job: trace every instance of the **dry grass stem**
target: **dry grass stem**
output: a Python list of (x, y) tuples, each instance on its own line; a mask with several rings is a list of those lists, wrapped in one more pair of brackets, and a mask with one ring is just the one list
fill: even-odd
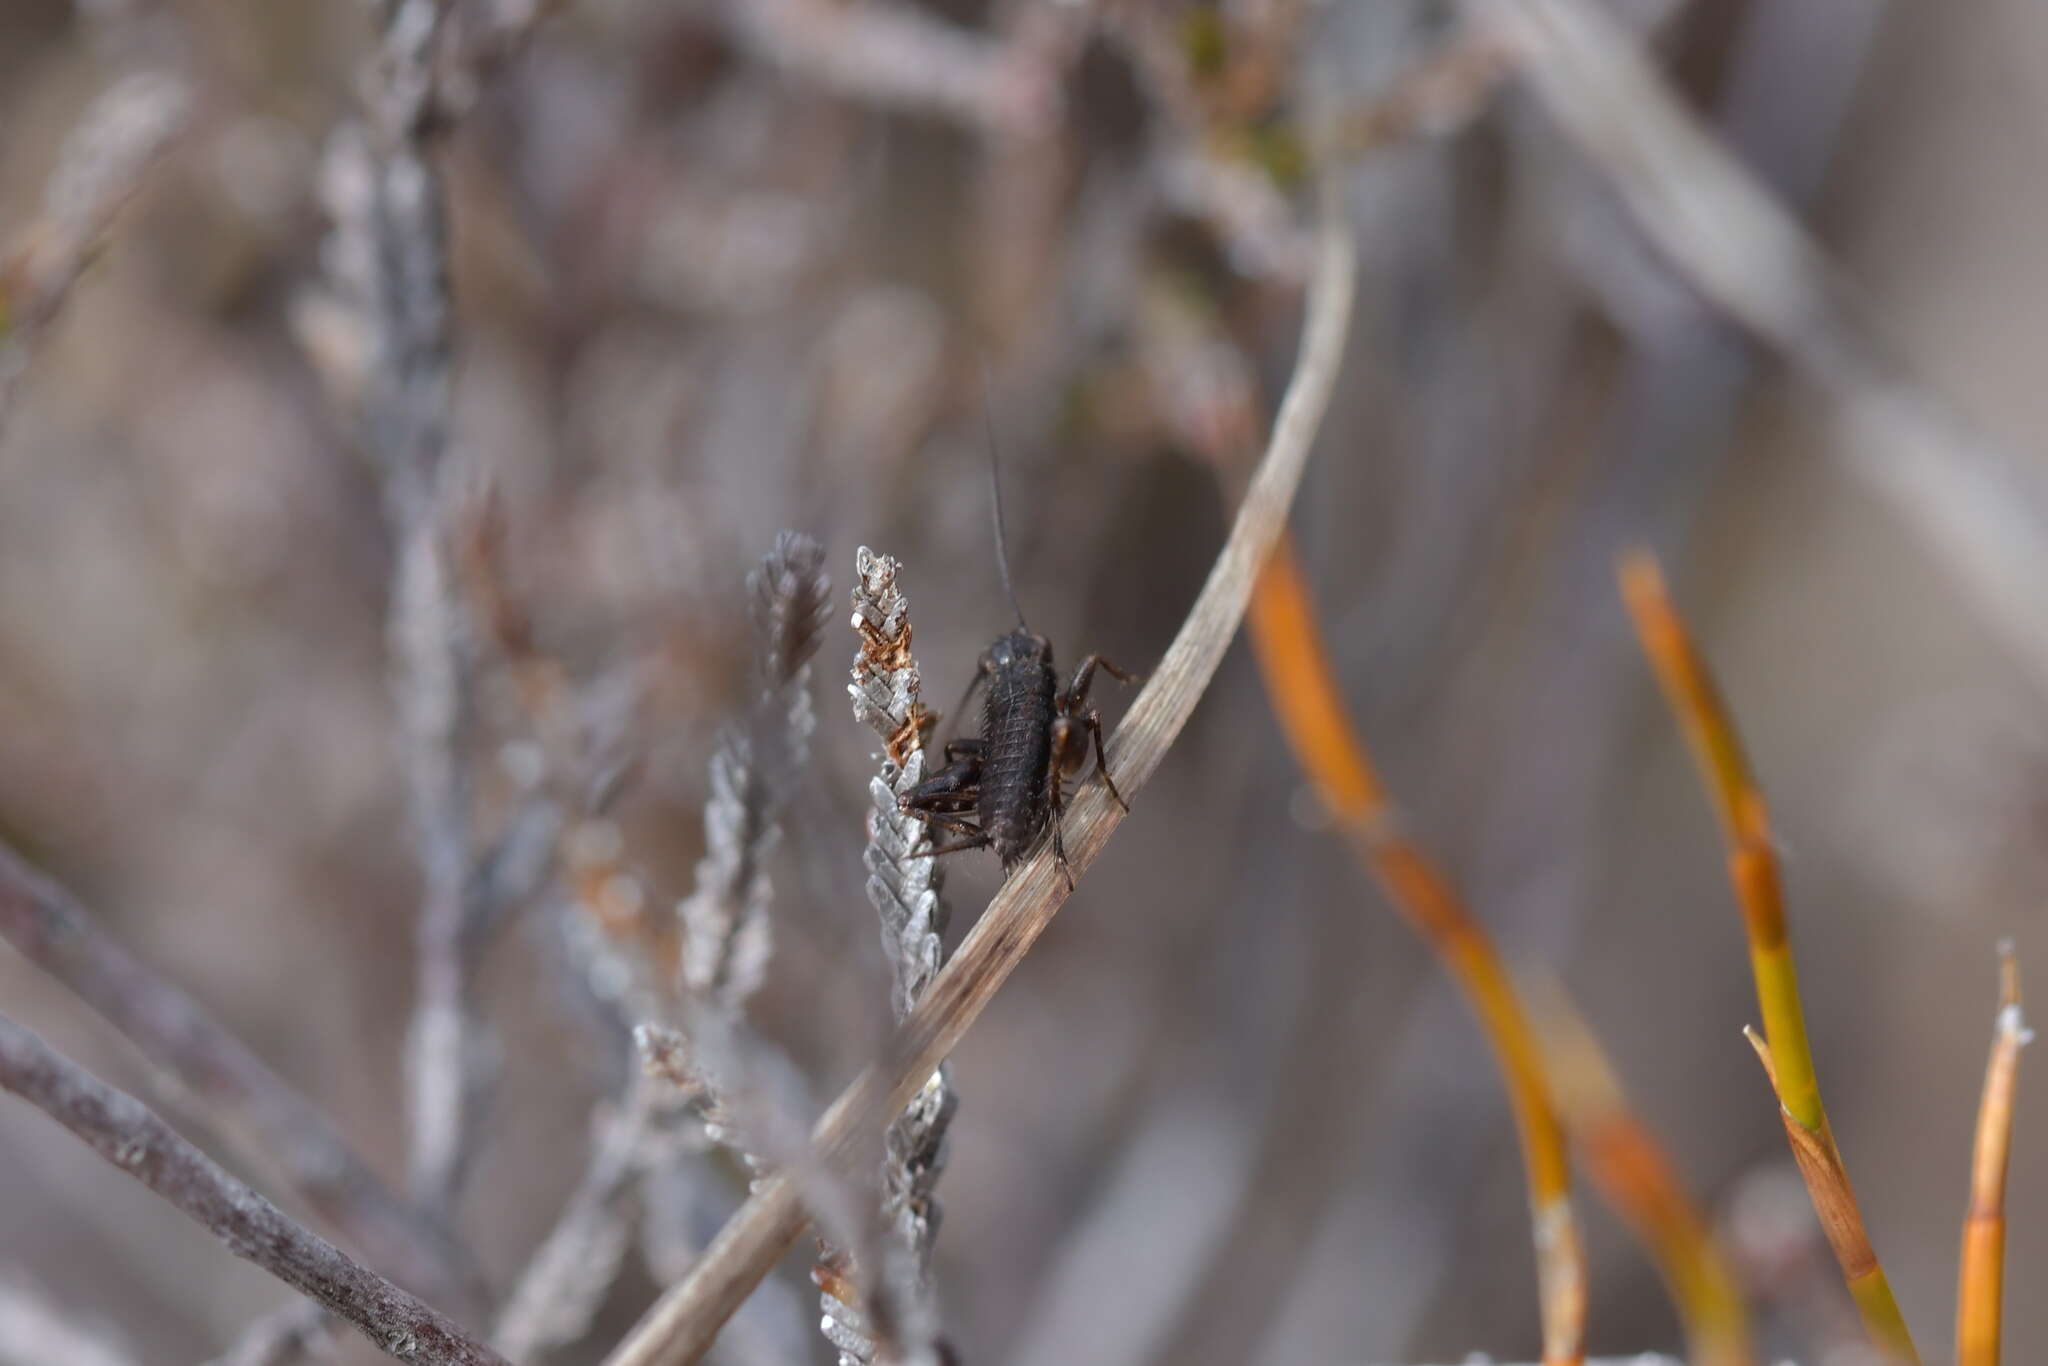
[(1970, 1196), (1963, 1234), (1958, 1289), (1956, 1366), (1998, 1366), (2001, 1359), (2005, 1237), (2005, 1194), (2020, 1050), (2034, 1037), (2022, 1015), (2018, 963), (2010, 943), (2000, 945), (2000, 1004), (1980, 1105), (1971, 1171)]
[(0, 844), (0, 932), (17, 951), (61, 981), (168, 1076), (173, 1087), (189, 1093), (265, 1158), (301, 1199), (402, 1283), (451, 1307), (475, 1304), (472, 1261), (439, 1222), (415, 1210), (390, 1190), (326, 1117), (184, 991), (160, 977), (104, 932), (66, 889), (28, 866), (14, 851)]
[(185, 81), (162, 73), (138, 73), (121, 78), (95, 100), (66, 140), (46, 194), (43, 213), (22, 241), (0, 259), (0, 430), (4, 430), (11, 406), (38, 344), (87, 266), (119, 211), (142, 186), (149, 172), (188, 124), (193, 100)]
[(1619, 1213), (1654, 1258), (1684, 1325), (1692, 1366), (1750, 1366), (1756, 1359), (1740, 1285), (1705, 1217), (1686, 1190), (1662, 1143), (1630, 1106), (1619, 1079), (1600, 1042), (1559, 985), (1539, 995), (1537, 1015), (1549, 1064), (1549, 1075), (1569, 1140), (1609, 1205)]
[(1361, 861), (1392, 903), (1444, 963), (1477, 1017), (1502, 1073), (1521, 1139), (1536, 1250), (1546, 1363), (1574, 1363), (1583, 1359), (1586, 1306), (1586, 1261), (1571, 1200), (1569, 1156), (1536, 1032), (1494, 944), (1426, 854), (1408, 838), (1338, 690), (1309, 593), (1290, 539), (1282, 535), (1258, 580), (1249, 612), (1250, 635), (1272, 705), (1296, 757)]
[(117, 1167), (135, 1177), (214, 1234), (235, 1255), (254, 1263), (355, 1326), (379, 1349), (400, 1361), (450, 1366), (507, 1366), (503, 1359), (437, 1311), (368, 1270), (329, 1243), (295, 1223), (263, 1197), (221, 1169), (140, 1101), (109, 1086), (50, 1049), (36, 1034), (0, 1016), (0, 1085), (40, 1108)]
[[(1148, 781), (1202, 696), (1240, 622), (1256, 575), (1279, 535), (1341, 366), (1355, 283), (1355, 244), (1335, 186), (1324, 186), (1317, 264), (1308, 295), (1302, 346), (1264, 458), (1206, 583), (1173, 643), (1110, 742), (1110, 764), (1120, 790), (1132, 796)], [(885, 1068), (870, 1069), (840, 1096), (813, 1132), (826, 1165), (836, 1164), (861, 1133), (905, 1106), (973, 1023), (1064, 902), (1067, 884), (1045, 847), (1012, 874), (899, 1032)], [(689, 1278), (666, 1293), (606, 1361), (606, 1366), (675, 1366), (701, 1358), (723, 1323), (801, 1231), (804, 1217), (793, 1182), (781, 1176), (758, 1189), (707, 1249)], [(1066, 844), (1075, 875), (1085, 872), (1122, 820), (1124, 811), (1092, 783), (1078, 794), (1067, 815)]]
[(1844, 449), (1849, 463), (1933, 549), (2012, 649), (2048, 684), (2048, 602), (2034, 588), (2048, 578), (2048, 492), (2029, 461), (1976, 429), (1922, 381), (1872, 328), (1831, 262), (1782, 205), (1712, 137), (1618, 21), (1593, 0), (1467, 0), (1467, 4), (1508, 40), (1512, 61), (1566, 134), (1605, 176), (1652, 245), (1706, 300), (1780, 352), (1837, 402), (1851, 429)]
[(1622, 592), (1644, 650), (1689, 741), (1703, 781), (1721, 817), (1729, 848), (1730, 877), (1743, 913), (1755, 983), (1766, 1032), (1758, 1042), (1784, 1115), (1793, 1151), (1841, 1269), (1874, 1343), (1900, 1361), (1919, 1361), (1888, 1281), (1869, 1240), (1822, 1103), (1806, 1029), (1796, 967), (1789, 941), (1775, 849), (1766, 807), (1731, 717), (1697, 648), (1671, 601), (1658, 563), (1645, 551), (1625, 556), (1619, 570)]

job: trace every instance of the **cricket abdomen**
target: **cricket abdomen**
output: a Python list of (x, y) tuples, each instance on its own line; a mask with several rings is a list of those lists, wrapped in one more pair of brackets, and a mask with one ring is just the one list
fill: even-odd
[(1051, 812), (1047, 787), (1051, 756), (1051, 734), (1057, 688), (1050, 645), (1042, 638), (1020, 630), (996, 641), (982, 659), (986, 680), (979, 819), (1006, 871), (1023, 858), (1042, 832)]

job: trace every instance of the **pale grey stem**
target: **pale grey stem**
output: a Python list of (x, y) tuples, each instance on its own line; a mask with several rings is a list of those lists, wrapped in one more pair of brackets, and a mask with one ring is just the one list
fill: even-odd
[[(1303, 342), (1267, 447), (1218, 559), (1174, 642), (1110, 743), (1110, 767), (1122, 792), (1135, 794), (1155, 771), (1205, 691), (1243, 617), (1256, 576), (1277, 541), (1340, 370), (1351, 313), (1355, 279), (1355, 243), (1335, 185), (1324, 185), (1316, 268), (1311, 278)], [(813, 1131), (822, 1164), (834, 1170), (869, 1126), (906, 1105), (967, 1031), (1064, 902), (1067, 885), (1047, 848), (1014, 872), (896, 1036), (887, 1066), (870, 1069), (842, 1094)], [(794, 1182), (784, 1176), (763, 1184), (725, 1226), (687, 1279), (667, 1292), (608, 1358), (604, 1366), (677, 1366), (700, 1359), (728, 1317), (802, 1230), (805, 1218)], [(1078, 877), (1101, 851), (1125, 813), (1091, 784), (1071, 803), (1064, 826), (1070, 864)]]
[(705, 853), (697, 867), (694, 891), (677, 907), (683, 933), (683, 987), (727, 1014), (738, 1012), (762, 983), (772, 948), (769, 908), (772, 891), (764, 864), (780, 837), (780, 810), (790, 785), (807, 760), (815, 719), (810, 696), (810, 668), (829, 609), (830, 584), (822, 569), (823, 549), (809, 536), (785, 531), (748, 581), (757, 648), (759, 690), (742, 727), (726, 731), (710, 764), (710, 792), (704, 811)]
[[(946, 908), (940, 894), (944, 873), (931, 853), (932, 826), (902, 811), (898, 802), (927, 775), (921, 678), (912, 654), (907, 600), (898, 585), (899, 562), (862, 546), (857, 554), (852, 619), (860, 641), (848, 690), (856, 717), (874, 729), (885, 745), (880, 771), (870, 782), (866, 891), (880, 918), (884, 952), (891, 974), (891, 1011), (899, 1023), (916, 1006), (942, 965)], [(945, 1137), (956, 1102), (946, 1067), (941, 1066), (886, 1131), (882, 1172), (882, 1214), (898, 1246), (883, 1249), (884, 1266), (867, 1268), (880, 1290), (893, 1296), (899, 1351), (929, 1353), (939, 1323), (930, 1282), (931, 1247), (939, 1216), (934, 1190), (945, 1163)], [(841, 1366), (872, 1366), (878, 1346), (869, 1317), (828, 1284), (821, 1295), (822, 1332), (838, 1351)]]
[(1849, 469), (1870, 483), (1926, 541), (2043, 686), (2048, 686), (2048, 600), (2037, 589), (2048, 577), (2048, 491), (2028, 460), (1976, 428), (1922, 381), (1872, 328), (1833, 265), (1787, 210), (1712, 138), (1616, 19), (1592, 0), (1465, 0), (1508, 39), (1512, 61), (1566, 134), (1605, 176), (1654, 248), (1710, 303), (1777, 350), (1836, 401), (1847, 425), (1843, 446)]
[[(634, 1041), (643, 1063), (617, 1114), (607, 1122), (577, 1191), (523, 1274), (500, 1319), (497, 1340), (514, 1357), (528, 1356), (582, 1336), (617, 1273), (629, 1241), (639, 1183), (686, 1156), (682, 1144), (661, 1141), (657, 1119), (686, 1100), (701, 1103), (706, 1137), (730, 1148), (758, 1170), (761, 1148), (691, 1057), (717, 1051), (764, 976), (771, 948), (767, 859), (778, 837), (782, 801), (806, 760), (815, 719), (809, 694), (810, 668), (830, 606), (822, 548), (808, 536), (785, 531), (747, 581), (757, 648), (758, 692), (742, 724), (726, 732), (710, 764), (711, 790), (704, 814), (706, 845), (693, 892), (677, 909), (684, 938), (681, 1008), (689, 1035), (641, 1022)], [(633, 965), (620, 963), (622, 999), (638, 997), (642, 1011), (656, 1008), (652, 992), (634, 985)], [(650, 1075), (667, 1088), (669, 1104), (661, 1105), (647, 1083)], [(613, 846), (586, 854), (616, 862)]]
[(465, 1308), (476, 1302), (472, 1261), (440, 1223), (408, 1206), (355, 1154), (329, 1120), (188, 994), (151, 970), (105, 932), (65, 888), (28, 865), (15, 851), (0, 843), (0, 934), (20, 953), (65, 984), (213, 1115), (245, 1137), (303, 1200), (374, 1261), (403, 1283), (443, 1303)]
[(961, 29), (896, 0), (721, 0), (715, 11), (739, 46), (757, 59), (783, 69), (820, 88), (880, 106), (947, 117), (992, 133), (1030, 132), (1047, 126), (1057, 109), (1057, 88), (1025, 49)]
[(329, 150), (330, 205), (336, 220), (328, 258), (335, 291), (352, 302), (371, 344), (362, 418), (367, 443), (380, 468), (395, 557), (388, 621), (391, 680), (412, 829), (423, 873), (415, 1011), (407, 1045), (410, 1180), (415, 1198), (442, 1209), (451, 1205), (465, 1154), (468, 1119), (480, 1082), (480, 1056), (471, 1035), (470, 970), (463, 934), (472, 858), (469, 782), (463, 755), (471, 710), (472, 635), (449, 558), (459, 492), (448, 450), (452, 336), (443, 187), (426, 143), (446, 0), (383, 0), (383, 25), (368, 84), (369, 136), (338, 133)]
[(260, 1267), (354, 1325), (377, 1347), (400, 1361), (458, 1366), (507, 1366), (504, 1360), (434, 1309), (360, 1265), (331, 1244), (292, 1221), (265, 1198), (225, 1172), (140, 1101), (109, 1086), (48, 1047), (36, 1034), (0, 1015), (0, 1086), (21, 1096), (73, 1132), (109, 1162), (133, 1176), (213, 1233), (234, 1254)]
[(95, 100), (61, 148), (40, 219), (16, 251), (0, 260), (0, 431), (4, 428), (14, 399), (38, 345), (114, 219), (188, 123), (193, 101), (185, 81), (165, 74), (141, 73), (122, 77)]

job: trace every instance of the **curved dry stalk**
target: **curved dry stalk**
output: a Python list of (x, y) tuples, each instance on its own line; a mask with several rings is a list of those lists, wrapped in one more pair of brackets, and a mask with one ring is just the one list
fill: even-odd
[(350, 1147), (329, 1119), (187, 993), (159, 976), (103, 931), (69, 892), (0, 843), (0, 937), (68, 987), (180, 1087), (198, 1099), (276, 1167), (295, 1193), (369, 1257), (404, 1283), (452, 1307), (473, 1302), (471, 1259), (441, 1225), (402, 1201)]
[(254, 1263), (358, 1328), (374, 1345), (397, 1360), (440, 1366), (509, 1366), (503, 1359), (434, 1309), (352, 1260), (343, 1252), (291, 1220), (265, 1198), (223, 1170), (140, 1101), (108, 1085), (48, 1047), (35, 1033), (0, 1015), (0, 1083), (65, 1126), (111, 1164), (130, 1174), (212, 1232), (235, 1255)]
[[(1211, 573), (1165, 657), (1110, 741), (1110, 764), (1120, 790), (1134, 796), (1154, 772), (1205, 691), (1244, 614), (1254, 579), (1278, 537), (1336, 382), (1349, 326), (1355, 277), (1355, 245), (1334, 184), (1323, 188), (1317, 269), (1309, 289), (1302, 347), (1266, 452)], [(885, 1065), (869, 1069), (837, 1099), (813, 1132), (824, 1161), (836, 1166), (861, 1135), (907, 1104), (974, 1022), (1065, 901), (1068, 887), (1044, 846), (1009, 878), (897, 1035)], [(782, 1175), (757, 1190), (706, 1250), (689, 1277), (665, 1294), (608, 1358), (604, 1366), (677, 1366), (700, 1358), (724, 1322), (802, 1230), (804, 1218), (794, 1180)], [(1065, 842), (1074, 874), (1083, 874), (1123, 819), (1123, 810), (1093, 783), (1082, 790), (1066, 813)]]
[(1918, 1363), (1918, 1355), (1866, 1230), (1821, 1100), (1806, 1028), (1796, 966), (1789, 941), (1776, 856), (1767, 810), (1731, 717), (1705, 663), (1671, 601), (1657, 562), (1645, 551), (1626, 555), (1619, 568), (1621, 587), (1642, 646), (1692, 747), (1699, 771), (1721, 817), (1729, 847), (1730, 876), (1743, 912), (1757, 994), (1766, 1030), (1760, 1040), (1751, 1030), (1777, 1094), (1795, 1157), (1867, 1331), (1879, 1347), (1901, 1361)]
[(1974, 1147), (1969, 1205), (1964, 1228), (1959, 1275), (1956, 1366), (1999, 1366), (2002, 1347), (2002, 1301), (2005, 1240), (2005, 1192), (2020, 1049), (2034, 1037), (2022, 1016), (2018, 965), (2010, 942), (2000, 945), (2001, 971), (2000, 1006), (1981, 1100)]
[(1752, 1366), (1756, 1357), (1740, 1286), (1705, 1216), (1685, 1188), (1661, 1142), (1632, 1109), (1603, 1046), (1557, 982), (1535, 993), (1537, 1024), (1545, 1039), (1550, 1075), (1568, 1137), (1605, 1198), (1653, 1256), (1683, 1323), (1691, 1366)]
[(1375, 878), (1394, 907), (1437, 954), (1468, 1000), (1495, 1055), (1515, 1115), (1526, 1171), (1537, 1265), (1546, 1364), (1582, 1361), (1587, 1296), (1585, 1257), (1570, 1196), (1570, 1162), (1538, 1039), (1497, 948), (1426, 854), (1408, 838), (1337, 689), (1308, 590), (1290, 539), (1282, 535), (1256, 585), (1249, 613), (1250, 634), (1270, 701), (1293, 751), (1370, 876)]

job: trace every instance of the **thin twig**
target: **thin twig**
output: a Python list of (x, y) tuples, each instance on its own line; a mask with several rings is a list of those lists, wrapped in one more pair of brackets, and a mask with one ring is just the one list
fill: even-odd
[(2020, 1049), (2034, 1038), (2022, 1015), (2018, 963), (2010, 942), (2000, 946), (2001, 971), (2000, 1006), (1980, 1104), (1959, 1273), (1956, 1366), (1998, 1366), (2001, 1358), (2005, 1235), (2005, 1197)]
[(1789, 940), (1775, 846), (1766, 806), (1733, 722), (1703, 658), (1672, 603), (1656, 560), (1645, 551), (1626, 556), (1620, 568), (1621, 587), (1643, 648), (1654, 667), (1671, 709), (1685, 729), (1702, 779), (1720, 815), (1729, 850), (1730, 877), (1742, 909), (1759, 1004), (1764, 1021), (1763, 1056), (1780, 1104), (1793, 1151), (1846, 1281), (1874, 1343), (1894, 1357), (1917, 1364), (1918, 1356), (1866, 1229), (1823, 1106), (1808, 1038), (1796, 965)]
[(1496, 946), (1425, 852), (1410, 839), (1341, 698), (1292, 542), (1283, 534), (1255, 587), (1247, 625), (1269, 696), (1300, 767), (1308, 774), (1370, 876), (1453, 975), (1493, 1049), (1513, 1109), (1526, 1170), (1543, 1327), (1544, 1361), (1556, 1366), (1583, 1359), (1587, 1291), (1584, 1250), (1571, 1200), (1569, 1157), (1536, 1032)]
[[(1209, 684), (1243, 616), (1255, 577), (1279, 535), (1341, 366), (1355, 286), (1355, 243), (1335, 185), (1324, 185), (1317, 265), (1308, 293), (1302, 346), (1267, 449), (1217, 561), (1171, 647), (1109, 744), (1110, 764), (1120, 790), (1133, 796), (1153, 774)], [(1067, 898), (1067, 883), (1043, 846), (1004, 885), (895, 1038), (885, 1067), (871, 1068), (841, 1095), (813, 1132), (825, 1165), (835, 1168), (859, 1135), (908, 1103), (977, 1018)], [(606, 1361), (606, 1366), (676, 1366), (699, 1359), (723, 1323), (801, 1231), (804, 1219), (794, 1182), (779, 1176), (757, 1190), (711, 1244), (688, 1279), (665, 1294)], [(1123, 809), (1092, 784), (1080, 792), (1066, 814), (1065, 843), (1074, 873), (1083, 874), (1123, 820)]]
[(995, 134), (1031, 133), (1048, 125), (1057, 111), (1057, 85), (1025, 44), (997, 40), (947, 23), (918, 8), (891, 0), (723, 0), (714, 8), (728, 34), (748, 53), (823, 89), (885, 107), (952, 118)]
[(395, 559), (387, 623), (392, 698), (397, 712), (410, 818), (425, 883), (417, 929), (418, 971), (415, 1011), (407, 1043), (409, 1175), (415, 1197), (439, 1209), (451, 1205), (466, 1154), (468, 1121), (480, 1086), (480, 1055), (472, 1035), (466, 892), (473, 883), (470, 790), (463, 754), (472, 711), (472, 634), (450, 561), (460, 496), (448, 447), (452, 335), (443, 186), (428, 145), (434, 111), (436, 58), (449, 0), (382, 0), (383, 24), (366, 97), (370, 131), (342, 129), (331, 142), (327, 178), (335, 227), (328, 254), (334, 289), (354, 307), (372, 344), (362, 415), (364, 436), (380, 470)]
[(1925, 383), (1874, 328), (1830, 261), (1785, 208), (1712, 138), (1617, 20), (1593, 0), (1465, 0), (1510, 43), (1511, 59), (1566, 134), (1602, 172), (1655, 248), (1707, 301), (1781, 353), (1838, 403), (1850, 430), (1843, 449), (1850, 469), (1874, 488), (1930, 545), (2013, 650), (2048, 684), (2048, 600), (2034, 588), (2048, 579), (2048, 490), (2031, 461), (1979, 430)]
[(36, 1034), (0, 1015), (0, 1084), (55, 1118), (109, 1162), (132, 1175), (212, 1232), (232, 1253), (259, 1266), (353, 1324), (376, 1346), (399, 1361), (454, 1366), (507, 1366), (504, 1360), (434, 1309), (361, 1266), (331, 1244), (295, 1223), (259, 1194), (225, 1172), (140, 1101), (109, 1086), (48, 1047)]
[(185, 81), (158, 72), (124, 76), (96, 99), (62, 146), (41, 217), (24, 243), (0, 261), (0, 430), (4, 430), (9, 411), (36, 348), (117, 215), (187, 124), (193, 100)]
[(472, 1261), (440, 1224), (401, 1201), (348, 1145), (329, 1120), (184, 991), (159, 976), (103, 931), (67, 889), (30, 867), (15, 851), (0, 843), (0, 933), (16, 950), (64, 983), (182, 1088), (203, 1102), (211, 1115), (236, 1129), (277, 1168), (296, 1193), (394, 1278), (439, 1302), (459, 1307), (474, 1303)]

